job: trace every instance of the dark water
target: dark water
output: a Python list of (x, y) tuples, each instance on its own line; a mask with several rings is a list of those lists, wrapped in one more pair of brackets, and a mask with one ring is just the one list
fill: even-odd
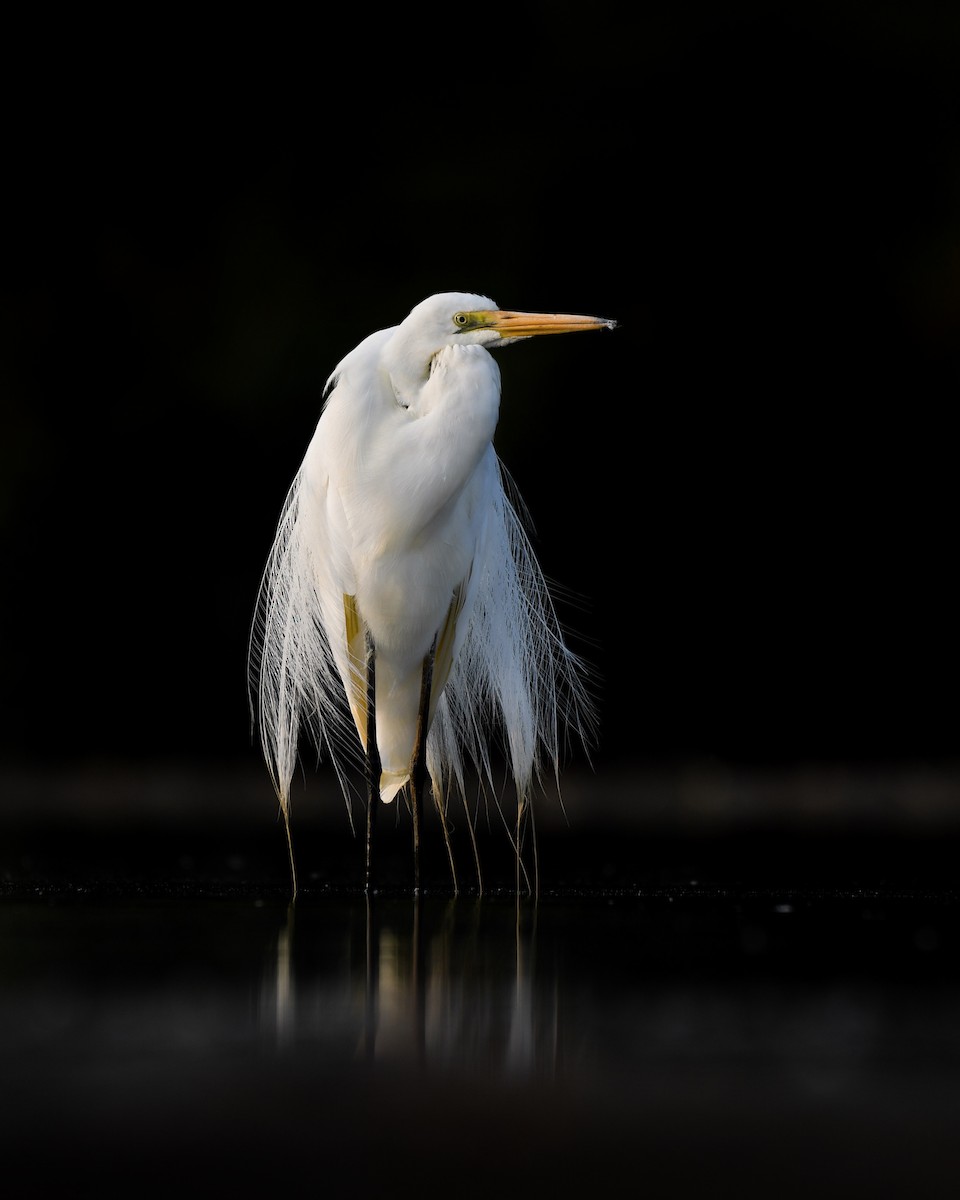
[(383, 1196), (956, 1196), (960, 1183), (960, 894), (955, 889), (956, 838), (745, 836), (700, 839), (614, 836), (547, 842), (540, 902), (517, 901), (505, 888), (453, 898), (438, 885), (417, 900), (396, 886), (367, 899), (323, 840), (302, 845), (304, 889), (293, 907), (285, 895), (282, 857), (236, 839), (139, 833), (50, 837), (21, 833), (5, 840), (0, 914), (0, 1065), (4, 1172), (39, 1193), (84, 1182), (100, 1193)]

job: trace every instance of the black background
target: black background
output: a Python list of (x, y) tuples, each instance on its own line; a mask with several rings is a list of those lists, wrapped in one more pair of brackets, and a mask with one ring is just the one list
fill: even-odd
[(586, 13), (571, 4), (438, 13), (429, 38), (362, 16), (356, 27), (66, 28), (13, 32), (6, 88), (0, 473), (5, 703), (0, 752), (7, 767), (86, 769), (92, 764), (260, 766), (248, 725), (244, 654), (256, 589), (283, 497), (317, 421), (325, 379), (348, 349), (437, 290), (478, 290), (505, 307), (598, 314), (618, 320), (616, 333), (526, 343), (501, 355), (503, 399), (497, 446), (532, 511), (543, 567), (576, 597), (560, 611), (600, 681), (599, 775), (624, 764), (947, 764), (956, 758), (955, 409), (960, 362), (959, 24), (948, 6), (773, 5), (750, 4)]

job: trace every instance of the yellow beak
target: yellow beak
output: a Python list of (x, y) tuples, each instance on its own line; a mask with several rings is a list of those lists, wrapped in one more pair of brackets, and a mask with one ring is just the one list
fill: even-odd
[(617, 323), (613, 320), (583, 315), (534, 313), (518, 311), (501, 310), (477, 314), (485, 326), (493, 328), (503, 337), (527, 337), (545, 334), (557, 334), (604, 328), (613, 329)]

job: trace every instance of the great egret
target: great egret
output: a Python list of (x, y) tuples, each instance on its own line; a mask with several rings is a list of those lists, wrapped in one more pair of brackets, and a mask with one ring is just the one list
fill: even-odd
[(447, 821), (449, 795), (457, 791), (466, 808), (466, 773), (472, 766), (483, 786), (495, 787), (486, 730), (498, 726), (517, 794), (516, 855), (520, 872), (522, 822), (547, 760), (558, 774), (562, 731), (569, 727), (588, 745), (596, 723), (582, 662), (565, 644), (550, 595), (519, 515), (524, 510), (492, 445), (500, 404), (500, 371), (489, 350), (537, 335), (614, 328), (615, 321), (587, 316), (502, 311), (486, 296), (446, 292), (424, 300), (397, 326), (371, 334), (341, 361), (328, 380), (319, 423), (286, 498), (260, 589), (250, 646), (251, 693), (259, 718), (262, 747), (284, 818), (295, 896), (296, 876), (292, 846), (290, 789), (301, 731), (332, 761), (350, 809), (349, 768), (364, 765), (367, 785), (366, 885), (371, 886), (372, 831), (378, 800), (389, 804), (403, 789), (412, 812), (415, 888), (419, 890), (420, 805), (429, 779), (457, 886)]

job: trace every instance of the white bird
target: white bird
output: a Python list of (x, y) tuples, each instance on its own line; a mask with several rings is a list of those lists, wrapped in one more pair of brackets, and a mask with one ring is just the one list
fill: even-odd
[(288, 493), (260, 588), (249, 654), (252, 706), (258, 711), (262, 746), (286, 826), (294, 895), (296, 882), (291, 833), (291, 787), (301, 732), (333, 763), (350, 810), (349, 769), (364, 765), (367, 783), (366, 881), (371, 886), (372, 829), (378, 800), (390, 804), (403, 789), (412, 813), (415, 887), (419, 890), (420, 803), (429, 781), (443, 828), (457, 889), (447, 821), (449, 795), (456, 792), (466, 807), (467, 771), (495, 791), (487, 731), (498, 729), (517, 795), (516, 856), (521, 871), (521, 825), (547, 761), (559, 776), (563, 732), (572, 730), (589, 746), (596, 720), (583, 662), (566, 646), (550, 595), (519, 513), (525, 512), (493, 447), (501, 394), (499, 367), (488, 351), (536, 335), (611, 328), (616, 322), (594, 317), (499, 310), (491, 299), (470, 293), (444, 293), (420, 302), (399, 325), (371, 334), (341, 361), (328, 380), (319, 423)]

